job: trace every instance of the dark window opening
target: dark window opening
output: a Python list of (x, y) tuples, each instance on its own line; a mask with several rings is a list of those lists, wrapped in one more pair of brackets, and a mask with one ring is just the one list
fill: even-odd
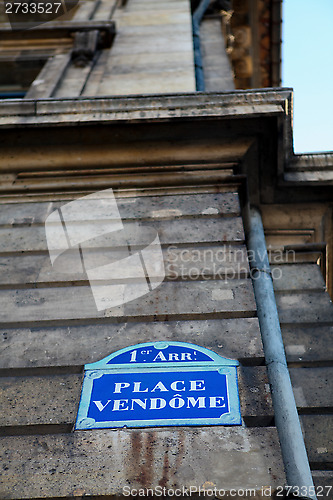
[(33, 81), (35, 80), (48, 58), (48, 55), (38, 56), (32, 51), (24, 50), (16, 57), (10, 56), (7, 60), (5, 55), (2, 56), (0, 62), (0, 98), (19, 98), (24, 96)]

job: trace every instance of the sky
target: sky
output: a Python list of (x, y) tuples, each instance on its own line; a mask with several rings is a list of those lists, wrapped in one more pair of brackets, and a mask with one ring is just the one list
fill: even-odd
[(294, 88), (294, 149), (296, 153), (316, 152), (333, 150), (333, 0), (283, 0), (282, 57), (282, 86)]

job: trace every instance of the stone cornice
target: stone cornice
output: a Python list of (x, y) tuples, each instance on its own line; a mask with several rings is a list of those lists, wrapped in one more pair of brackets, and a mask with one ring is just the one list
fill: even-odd
[(271, 89), (267, 90), (260, 90), (238, 91), (215, 93), (190, 93), (162, 95), (107, 97), (98, 97), (55, 99), (32, 99), (0, 100), (0, 126), (5, 127), (25, 125), (48, 125), (52, 124), (67, 125), (71, 124), (76, 125), (82, 122), (103, 122), (137, 120), (171, 120), (175, 118), (246, 117), (253, 117), (263, 115), (284, 115), (289, 118), (292, 89)]

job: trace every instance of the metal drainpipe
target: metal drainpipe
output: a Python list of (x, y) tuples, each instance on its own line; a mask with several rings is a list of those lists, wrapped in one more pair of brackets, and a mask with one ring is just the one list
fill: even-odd
[(298, 497), (316, 499), (313, 481), (293, 392), (284, 349), (277, 308), (274, 295), (273, 284), (267, 253), (263, 226), (260, 213), (257, 209), (252, 208), (244, 220), (247, 231), (249, 258), (259, 322), (263, 344), (275, 415), (275, 421), (279, 437), (288, 486), (295, 486), (295, 493), (300, 492)]
[(204, 91), (205, 89), (204, 75), (203, 71), (201, 50), (200, 43), (200, 24), (204, 14), (209, 5), (212, 0), (202, 0), (197, 8), (193, 14), (192, 19), (193, 38), (194, 56), (196, 87), (196, 91)]

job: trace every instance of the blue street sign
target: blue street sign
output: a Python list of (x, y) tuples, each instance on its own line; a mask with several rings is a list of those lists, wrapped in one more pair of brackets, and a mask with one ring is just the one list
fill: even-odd
[(176, 342), (156, 342), (135, 345), (118, 351), (95, 363), (85, 365), (85, 374), (76, 424), (76, 429), (132, 427), (206, 425), (241, 425), (241, 420), (237, 379), (237, 361), (224, 358), (209, 350), (192, 344)]

